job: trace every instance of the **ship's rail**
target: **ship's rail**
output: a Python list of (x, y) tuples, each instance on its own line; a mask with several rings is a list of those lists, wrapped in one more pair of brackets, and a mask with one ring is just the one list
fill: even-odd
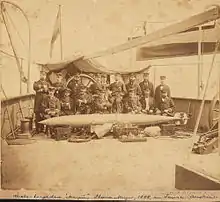
[(20, 120), (26, 117), (31, 117), (29, 116), (33, 115), (34, 97), (36, 95), (32, 94), (25, 94), (27, 95), (18, 96), (5, 99), (2, 99), (1, 102), (1, 137), (4, 138), (5, 138), (11, 134), (12, 130), (12, 127), (15, 131), (20, 125)]
[[(20, 120), (22, 119), (22, 115), (20, 111), (22, 110), (23, 116), (24, 117), (29, 117), (33, 112), (34, 98), (35, 94), (26, 94), (28, 95), (24, 95), (10, 98), (2, 100), (1, 103), (1, 135), (4, 139), (9, 134), (11, 133), (10, 122), (11, 119), (12, 126), (15, 130), (20, 124)], [(173, 98), (174, 101), (176, 106), (176, 111), (180, 111), (188, 113), (191, 115), (190, 119), (187, 124), (187, 129), (189, 130), (193, 130), (195, 125), (201, 103), (201, 99), (185, 98)], [(209, 124), (208, 119), (210, 111), (210, 100), (206, 100), (205, 103), (199, 127), (200, 132), (201, 131), (207, 131), (209, 128)], [(9, 121), (7, 110), (8, 110), (10, 118), (10, 120)]]

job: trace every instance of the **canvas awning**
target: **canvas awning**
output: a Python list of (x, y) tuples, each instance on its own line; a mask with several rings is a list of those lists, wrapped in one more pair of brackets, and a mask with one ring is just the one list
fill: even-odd
[(106, 67), (102, 65), (94, 59), (84, 59), (84, 56), (82, 55), (78, 55), (80, 56), (73, 56), (72, 58), (61, 61), (60, 61), (56, 63), (38, 64), (40, 65), (49, 72), (56, 72), (60, 71), (64, 69), (67, 69), (74, 72), (75, 71), (79, 71), (85, 73), (104, 73), (111, 74), (118, 73), (123, 74), (136, 73), (140, 73), (145, 71), (149, 69), (151, 67), (149, 66), (145, 67), (141, 69), (130, 69), (112, 68)]
[[(137, 49), (137, 61), (149, 60), (154, 59), (166, 58), (197, 55), (198, 53), (198, 41), (201, 36), (201, 40), (202, 54), (210, 54), (214, 52), (216, 43), (220, 38), (220, 30), (219, 28), (215, 28), (213, 29), (209, 29), (203, 30), (200, 32), (199, 30), (195, 31), (186, 32), (170, 36), (150, 43)], [(220, 47), (219, 50), (217, 51), (220, 51)]]

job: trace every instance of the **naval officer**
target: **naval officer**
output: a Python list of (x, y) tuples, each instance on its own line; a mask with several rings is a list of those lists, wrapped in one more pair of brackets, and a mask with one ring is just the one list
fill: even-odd
[(43, 102), (48, 92), (49, 84), (46, 79), (46, 73), (43, 69), (41, 72), (40, 70), (40, 79), (33, 84), (33, 88), (36, 93), (34, 103), (35, 122), (36, 132), (37, 134), (41, 132), (43, 132), (43, 125), (39, 124), (39, 122), (43, 120), (42, 102)]
[(160, 76), (160, 85), (157, 86), (155, 90), (155, 107), (159, 108), (158, 107), (161, 100), (162, 95), (162, 91), (166, 91), (167, 92), (167, 96), (170, 97), (171, 97), (171, 92), (170, 88), (166, 83), (166, 76)]

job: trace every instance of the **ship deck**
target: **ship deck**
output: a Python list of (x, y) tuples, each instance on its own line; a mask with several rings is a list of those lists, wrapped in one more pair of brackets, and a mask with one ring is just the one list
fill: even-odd
[(84, 143), (70, 143), (66, 141), (56, 141), (38, 136), (33, 144), (19, 145), (9, 145), (3, 144), (2, 149), (2, 187), (5, 189), (12, 189), (51, 190), (61, 190), (79, 192), (83, 190), (83, 192), (94, 190), (108, 191), (139, 190), (175, 190), (175, 165), (190, 162), (197, 165), (197, 167), (206, 168), (216, 176), (220, 177), (220, 163), (218, 153), (202, 156), (191, 153), (191, 148), (197, 137), (186, 138), (182, 139), (175, 139), (167, 137), (149, 137), (147, 142), (122, 143), (115, 139), (110, 138), (99, 139)]

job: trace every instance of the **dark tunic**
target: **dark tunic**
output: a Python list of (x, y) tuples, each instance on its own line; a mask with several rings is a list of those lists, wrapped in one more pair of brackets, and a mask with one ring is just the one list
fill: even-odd
[(119, 81), (117, 82), (115, 82), (111, 84), (110, 83), (109, 90), (112, 92), (109, 98), (110, 101), (112, 105), (112, 110), (114, 113), (117, 112), (119, 113), (122, 112), (122, 101), (123, 97), (126, 93), (126, 88), (124, 84), (125, 83), (123, 83)]
[(76, 113), (85, 114), (86, 114), (90, 113), (91, 109), (92, 98), (91, 95), (86, 92), (81, 92), (77, 97), (75, 104), (75, 109)]
[(62, 82), (58, 82), (54, 83), (53, 87), (57, 88), (56, 89), (55, 92), (54, 96), (55, 94), (55, 98), (56, 96), (59, 100), (62, 96), (65, 88), (65, 82), (64, 81)]
[(175, 109), (175, 105), (173, 101), (170, 97), (167, 97), (163, 99), (161, 98), (158, 109), (160, 110), (162, 114), (163, 114), (165, 110), (169, 110), (169, 114), (172, 115), (173, 115)]
[(123, 83), (119, 81), (117, 82), (115, 82), (109, 85), (109, 90), (112, 91), (111, 96), (123, 96), (126, 92), (126, 88), (124, 84), (125, 83)]
[(126, 84), (126, 91), (129, 92), (129, 90), (133, 89), (135, 94), (136, 95), (141, 96), (142, 92), (141, 93), (141, 89), (139, 85), (140, 84), (135, 83), (137, 82), (132, 83), (130, 82)]
[(49, 82), (40, 80), (35, 82), (34, 81), (33, 88), (36, 93), (36, 94), (34, 102), (34, 111), (35, 113), (39, 112), (40, 114), (42, 107), (41, 108), (42, 104), (42, 103), (47, 94), (49, 86)]
[(137, 96), (133, 97), (131, 97), (127, 96), (124, 100), (124, 111), (125, 113), (129, 113), (133, 112), (138, 113), (141, 111), (141, 105)]
[(91, 83), (91, 87), (90, 85), (89, 92), (93, 95), (101, 93), (99, 92), (104, 92), (104, 86), (101, 84), (97, 83), (93, 83), (92, 85)]
[(42, 104), (44, 110), (44, 114), (47, 115), (49, 115), (49, 117), (46, 116), (46, 118), (52, 117), (54, 116), (58, 116), (61, 109), (61, 107), (59, 99), (54, 96), (52, 96), (52, 97), (48, 95), (44, 100)]
[(158, 106), (161, 99), (161, 93), (162, 95), (161, 90), (163, 90), (167, 91), (168, 98), (169, 97), (171, 97), (171, 93), (170, 88), (169, 86), (165, 84), (166, 85), (160, 85), (156, 87), (155, 92), (155, 105), (158, 109), (159, 107)]
[(74, 98), (78, 97), (81, 91), (81, 90), (84, 86), (82, 83), (73, 81), (69, 84), (69, 87), (72, 91), (72, 97)]
[(153, 97), (154, 97), (154, 87), (152, 82), (148, 81), (144, 81), (140, 82), (139, 87), (140, 85), (140, 87), (143, 95), (144, 93), (144, 91), (148, 89), (150, 90), (150, 96)]
[(60, 100), (61, 108), (61, 115), (69, 115), (73, 114), (73, 104), (72, 100), (70, 96), (64, 96), (66, 97), (62, 97)]

